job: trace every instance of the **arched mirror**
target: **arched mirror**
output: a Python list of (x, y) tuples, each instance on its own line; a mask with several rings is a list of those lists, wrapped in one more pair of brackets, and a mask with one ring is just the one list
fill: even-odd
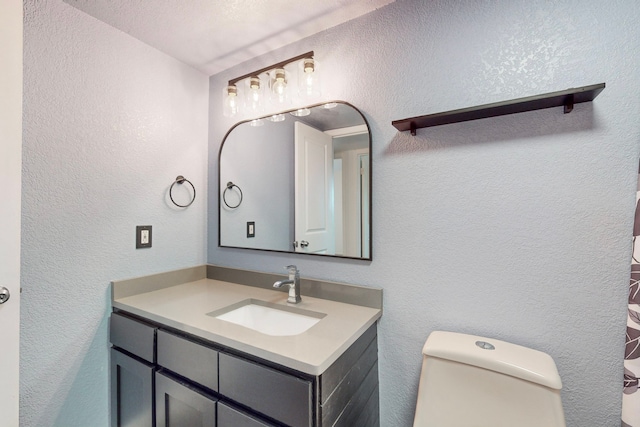
[(371, 137), (368, 123), (360, 111), (346, 102), (333, 102), (290, 111), (260, 119), (237, 123), (226, 135), (219, 152), (219, 246), (362, 259), (371, 259)]

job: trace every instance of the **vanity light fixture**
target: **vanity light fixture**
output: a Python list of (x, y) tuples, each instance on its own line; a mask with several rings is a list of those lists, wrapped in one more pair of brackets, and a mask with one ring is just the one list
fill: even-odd
[(321, 106), (326, 109), (331, 109), (335, 108), (338, 104), (335, 102), (329, 102), (331, 103), (326, 103)]
[[(307, 99), (316, 97), (320, 95), (320, 82), (318, 72), (318, 64), (314, 56), (315, 52), (311, 51), (230, 80), (223, 91), (223, 112), (226, 117), (234, 117), (245, 111), (250, 116), (264, 111), (266, 102), (270, 102), (272, 106), (284, 107), (290, 103), (293, 98)], [(298, 73), (296, 71), (291, 64), (297, 64)], [(241, 106), (241, 99), (244, 101)]]

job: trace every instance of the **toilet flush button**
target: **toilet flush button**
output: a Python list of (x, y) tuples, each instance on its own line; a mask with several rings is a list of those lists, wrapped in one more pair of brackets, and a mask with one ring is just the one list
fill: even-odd
[(495, 346), (490, 343), (483, 341), (476, 341), (475, 344), (479, 347), (486, 350), (494, 350), (495, 348)]

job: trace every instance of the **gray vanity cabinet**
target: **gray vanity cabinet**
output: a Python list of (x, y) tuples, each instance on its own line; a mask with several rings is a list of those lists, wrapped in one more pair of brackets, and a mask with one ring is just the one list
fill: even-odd
[(174, 331), (162, 324), (149, 323), (122, 312), (114, 312), (111, 317), (111, 391), (112, 427), (272, 427), (279, 426), (302, 427), (379, 427), (379, 415), (377, 333), (375, 324), (371, 326), (321, 375), (310, 375), (251, 356), (189, 334)]

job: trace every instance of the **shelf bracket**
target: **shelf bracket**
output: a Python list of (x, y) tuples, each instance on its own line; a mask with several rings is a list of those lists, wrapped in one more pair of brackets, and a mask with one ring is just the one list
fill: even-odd
[(572, 112), (574, 105), (574, 96), (575, 95), (571, 94), (567, 96), (564, 103), (564, 114), (568, 114), (568, 113)]
[(416, 136), (416, 124), (413, 122), (411, 122), (410, 127), (410, 132), (412, 136)]

